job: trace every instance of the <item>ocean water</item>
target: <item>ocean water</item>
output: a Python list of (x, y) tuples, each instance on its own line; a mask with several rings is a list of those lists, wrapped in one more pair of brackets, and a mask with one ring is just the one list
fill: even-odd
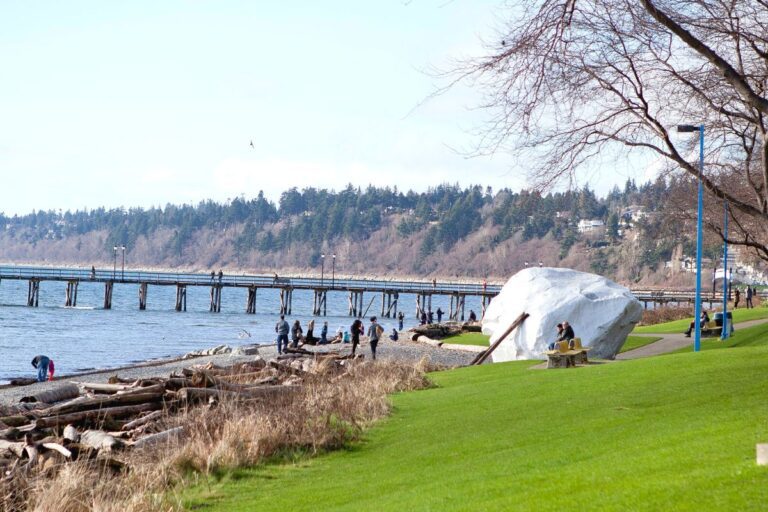
[[(245, 314), (247, 288), (223, 288), (221, 313), (209, 313), (210, 289), (206, 286), (188, 286), (187, 291), (187, 312), (174, 311), (176, 290), (174, 286), (149, 286), (146, 311), (138, 310), (138, 285), (114, 283), (112, 310), (102, 310), (104, 284), (84, 281), (79, 284), (76, 308), (64, 307), (66, 282), (44, 281), (40, 283), (39, 308), (26, 306), (28, 281), (7, 279), (0, 282), (0, 381), (5, 382), (11, 378), (36, 376), (31, 360), (36, 354), (44, 354), (55, 360), (56, 374), (67, 374), (90, 369), (109, 368), (164, 357), (178, 356), (191, 351), (226, 344), (233, 346), (255, 343), (263, 344), (274, 343), (274, 326), (279, 317), (279, 289), (262, 289), (258, 290), (256, 315)], [(328, 317), (315, 317), (315, 335), (319, 335), (323, 321), (328, 321), (330, 337), (341, 327), (347, 330), (353, 319), (348, 315), (347, 291), (328, 291)], [(292, 312), (286, 319), (291, 323), (296, 319), (300, 320), (304, 329), (311, 318), (313, 295), (311, 290), (294, 290)], [(406, 315), (405, 326), (415, 325), (415, 295), (401, 294), (398, 307)], [(366, 316), (381, 316), (380, 294), (367, 293), (365, 297), (365, 306), (376, 296)], [(448, 311), (450, 296), (433, 295), (431, 309)], [(465, 314), (472, 308), (480, 315), (480, 297), (467, 296)], [(378, 318), (388, 332), (397, 325), (396, 319)]]

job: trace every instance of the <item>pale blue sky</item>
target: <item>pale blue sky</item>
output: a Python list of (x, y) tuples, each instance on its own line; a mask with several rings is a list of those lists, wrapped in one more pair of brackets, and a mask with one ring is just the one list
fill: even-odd
[(418, 107), (438, 82), (424, 71), (431, 67), (449, 68), (451, 59), (480, 52), (480, 37), (491, 37), (498, 2), (481, 0), (287, 1), (139, 1), (121, 2), (99, 1), (6, 1), (0, 7), (0, 51), (2, 58), (0, 89), (0, 166), (4, 183), (0, 189), (0, 211), (11, 214), (40, 209), (147, 206), (254, 195), (262, 188), (273, 201), (289, 186), (342, 188), (347, 182), (421, 190), (443, 182), (521, 188), (525, 171), (504, 155), (467, 159), (450, 148), (470, 148), (475, 141), (471, 132), (482, 122), (482, 114), (469, 108), (479, 100), (479, 92), (460, 88)]

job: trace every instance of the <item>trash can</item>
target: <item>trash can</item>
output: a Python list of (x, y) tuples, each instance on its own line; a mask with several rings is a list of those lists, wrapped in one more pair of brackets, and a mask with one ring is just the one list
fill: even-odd
[[(723, 320), (723, 316), (722, 312), (718, 312), (714, 314), (714, 321), (717, 327), (722, 327)], [(727, 314), (729, 330), (731, 333), (734, 332), (732, 317), (732, 312), (728, 310)]]

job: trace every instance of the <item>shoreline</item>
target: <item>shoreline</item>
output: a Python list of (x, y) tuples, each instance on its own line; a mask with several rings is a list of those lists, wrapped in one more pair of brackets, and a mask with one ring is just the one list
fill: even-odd
[[(169, 359), (147, 361), (143, 363), (57, 376), (53, 381), (37, 382), (22, 386), (12, 386), (8, 384), (0, 386), (0, 406), (16, 405), (22, 397), (33, 395), (42, 391), (55, 388), (67, 382), (83, 382), (106, 383), (111, 376), (118, 375), (122, 378), (135, 379), (143, 379), (161, 376), (166, 377), (172, 373), (198, 364), (203, 365), (210, 363), (222, 366), (228, 366), (260, 357), (266, 360), (275, 359), (277, 355), (276, 343), (257, 345), (258, 355), (238, 355), (230, 353), (224, 354), (196, 356), (188, 358), (178, 357)], [(415, 363), (425, 358), (432, 364), (443, 367), (467, 366), (475, 356), (475, 352), (436, 347), (423, 343), (409, 341), (401, 339), (400, 341), (381, 340), (378, 345), (377, 358), (382, 360), (393, 359), (410, 361)], [(338, 351), (342, 353), (351, 352), (351, 344), (340, 343), (318, 346), (305, 346), (304, 348), (315, 352)], [(367, 361), (371, 356), (368, 342), (362, 342), (358, 347), (357, 352), (364, 355)], [(31, 370), (29, 376), (34, 377)]]

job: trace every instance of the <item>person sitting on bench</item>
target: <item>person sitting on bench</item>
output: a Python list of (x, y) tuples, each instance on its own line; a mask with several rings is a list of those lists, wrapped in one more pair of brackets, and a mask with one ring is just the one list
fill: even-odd
[(549, 350), (554, 350), (557, 342), (564, 341), (568, 341), (569, 345), (569, 348), (572, 348), (572, 341), (575, 336), (574, 330), (567, 320), (562, 323), (557, 325), (558, 331), (558, 337), (556, 341), (549, 346)]
[[(702, 329), (710, 320), (706, 310), (702, 310), (700, 318), (700, 323)], [(695, 327), (695, 321), (691, 321), (689, 327), (684, 333), (685, 337), (690, 337), (692, 331)]]

